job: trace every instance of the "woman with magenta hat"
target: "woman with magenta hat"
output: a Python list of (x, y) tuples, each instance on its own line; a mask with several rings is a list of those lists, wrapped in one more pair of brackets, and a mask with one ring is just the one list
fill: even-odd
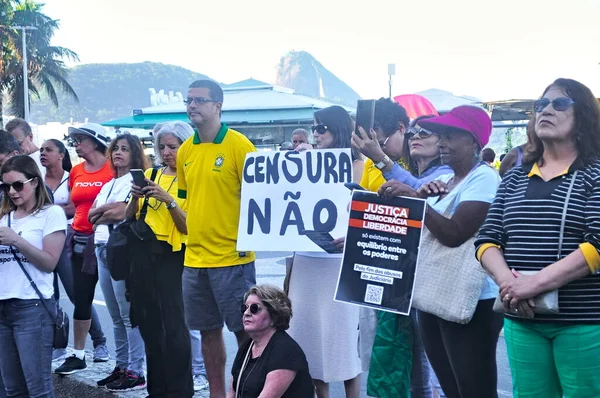
[[(396, 182), (389, 182), (380, 187), (379, 194), (385, 197), (403, 195), (427, 199), (428, 204), (425, 217), (425, 225), (435, 239), (443, 246), (450, 248), (472, 245), (469, 241), (479, 230), (495, 197), (500, 180), (497, 171), (480, 160), (480, 151), (488, 142), (492, 128), (491, 120), (483, 109), (472, 106), (458, 106), (445, 115), (420, 121), (422, 127), (441, 136), (438, 143), (442, 163), (450, 167), (454, 173), (440, 176), (437, 180), (424, 185), (417, 190)], [(493, 311), (493, 304), (498, 292), (498, 286), (487, 276), (479, 293), (479, 300), (471, 320), (465, 324), (454, 323), (422, 310), (418, 315), (420, 330), (427, 355), (445, 393), (448, 397), (475, 398), (497, 397), (496, 345), (502, 325), (502, 317)], [(474, 248), (471, 256), (476, 256)]]

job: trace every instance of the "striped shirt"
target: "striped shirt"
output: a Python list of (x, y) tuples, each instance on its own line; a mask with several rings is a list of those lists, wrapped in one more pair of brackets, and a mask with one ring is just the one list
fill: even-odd
[[(475, 244), (478, 248), (488, 243), (499, 246), (509, 267), (518, 270), (540, 270), (557, 261), (561, 221), (567, 192), (575, 170), (579, 170), (576, 177), (568, 205), (564, 231), (561, 258), (565, 257), (581, 247), (588, 262), (590, 257), (597, 259), (600, 246), (600, 161), (586, 166), (578, 158), (565, 173), (545, 182), (541, 177), (536, 164), (525, 164), (521, 167), (516, 167), (506, 174), (500, 186), (496, 197), (490, 208), (487, 218), (479, 233)], [(565, 285), (559, 289), (559, 313), (551, 315), (536, 314), (533, 321), (545, 322), (600, 323), (600, 275), (590, 275)]]

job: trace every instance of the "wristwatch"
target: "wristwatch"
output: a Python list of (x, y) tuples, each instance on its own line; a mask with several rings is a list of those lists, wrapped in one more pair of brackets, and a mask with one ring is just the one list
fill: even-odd
[(375, 162), (375, 167), (381, 170), (385, 167), (388, 162), (391, 162), (390, 158), (386, 155), (385, 155), (383, 159), (380, 162), (376, 163)]
[(173, 200), (173, 201), (166, 205), (166, 207), (168, 210), (173, 209), (177, 207), (177, 203), (176, 200)]

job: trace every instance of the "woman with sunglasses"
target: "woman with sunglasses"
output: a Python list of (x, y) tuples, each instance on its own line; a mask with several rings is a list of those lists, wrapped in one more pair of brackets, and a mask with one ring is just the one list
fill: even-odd
[[(329, 382), (344, 381), (346, 397), (358, 398), (360, 391), (360, 382), (361, 366), (357, 351), (359, 314), (358, 307), (333, 301), (342, 255), (313, 252), (297, 252), (294, 257), (289, 283), (289, 295), (291, 300), (296, 303), (294, 320), (290, 326), (290, 334), (298, 343), (306, 354), (316, 389), (316, 393), (319, 398), (329, 396)], [(314, 138), (318, 149), (351, 148), (350, 138), (353, 130), (352, 120), (345, 108), (333, 106), (315, 112)], [(353, 179), (359, 178), (364, 165), (359, 154), (355, 154)], [(344, 237), (334, 240), (334, 244), (343, 247)], [(348, 195), (333, 199), (348, 202)], [(295, 150), (313, 149), (302, 144)]]
[[(496, 193), (500, 180), (496, 170), (480, 160), (480, 151), (488, 143), (492, 128), (490, 117), (483, 109), (472, 106), (458, 106), (445, 115), (419, 121), (422, 127), (439, 135), (438, 145), (442, 162), (452, 168), (453, 173), (441, 176), (437, 180), (424, 185), (417, 191), (406, 185), (396, 193), (387, 189), (392, 183), (385, 183), (378, 192), (384, 198), (400, 195), (427, 199), (428, 204), (425, 216), (425, 225), (437, 241), (448, 250), (466, 245), (472, 246), (469, 240), (481, 227)], [(491, 310), (499, 288), (490, 278), (486, 278), (481, 287), (463, 294), (479, 297), (472, 319), (465, 324), (448, 321), (430, 313), (418, 311), (419, 329), (427, 355), (444, 392), (448, 397), (475, 398), (497, 398), (496, 346), (503, 319)]]
[(148, 165), (148, 160), (144, 153), (142, 145), (138, 137), (128, 133), (118, 135), (110, 144), (107, 153), (107, 157), (116, 177), (103, 186), (88, 214), (89, 222), (95, 227), (94, 240), (96, 248), (96, 257), (98, 261), (98, 276), (104, 299), (113, 323), (113, 329), (116, 348), (116, 367), (107, 377), (97, 382), (98, 387), (104, 387), (111, 391), (126, 391), (144, 388), (146, 383), (143, 370), (144, 358), (144, 344), (140, 334), (139, 328), (133, 326), (130, 320), (130, 304), (126, 294), (127, 290), (126, 281), (116, 281), (111, 277), (106, 258), (106, 246), (112, 226), (121, 222), (125, 219), (126, 204), (130, 197), (132, 177), (129, 173), (131, 169), (146, 169)]
[(241, 310), (245, 332), (249, 335), (250, 339), (240, 347), (237, 354), (232, 367), (232, 377), (227, 398), (252, 398), (259, 397), (314, 398), (314, 388), (309, 371), (309, 367), (304, 353), (298, 344), (284, 331), (289, 328), (292, 311), (291, 301), (283, 291), (275, 286), (262, 285), (252, 287), (246, 294)]
[[(410, 123), (410, 127), (406, 130), (406, 134), (402, 133), (404, 139), (398, 144), (400, 152), (394, 148), (394, 143), (389, 143), (390, 134), (396, 134), (396, 130), (388, 134), (380, 128), (374, 130), (368, 135), (363, 129), (359, 128), (360, 135), (354, 134), (352, 140), (353, 146), (370, 159), (372, 165), (367, 161), (367, 168), (379, 169), (380, 173), (374, 173), (377, 177), (372, 179), (379, 184), (371, 184), (367, 181), (360, 182), (370, 185), (380, 185), (387, 181), (396, 181), (416, 189), (442, 175), (452, 173), (452, 169), (447, 165), (441, 165), (438, 144), (439, 136), (421, 127), (419, 121), (434, 117), (431, 115), (418, 117)], [(377, 104), (382, 106), (383, 104), (380, 99)], [(377, 121), (377, 105), (375, 118)]]
[[(93, 314), (93, 303), (98, 277), (97, 263), (95, 253), (93, 225), (88, 221), (88, 213), (102, 186), (113, 178), (113, 171), (106, 159), (105, 153), (108, 140), (105, 135), (105, 130), (101, 125), (93, 123), (87, 123), (77, 128), (69, 127), (69, 136), (73, 143), (78, 156), (85, 161), (73, 167), (69, 175), (68, 185), (70, 193), (70, 198), (75, 207), (75, 213), (71, 224), (68, 229), (66, 246), (70, 256), (72, 273), (73, 301), (74, 305), (73, 322), (74, 349), (72, 355), (66, 358), (65, 362), (54, 371), (58, 374), (69, 375), (87, 368), (85, 357), (85, 346), (86, 338), (91, 329)], [(93, 362), (105, 362), (109, 360), (109, 354), (106, 345), (106, 339), (102, 332), (99, 322), (94, 321), (98, 326), (94, 328), (94, 347)]]
[[(54, 299), (53, 272), (63, 249), (66, 237), (67, 220), (62, 209), (52, 204), (44, 185), (41, 173), (35, 161), (28, 156), (16, 156), (6, 161), (0, 171), (2, 182), (0, 186), (3, 193), (0, 208), (0, 367), (8, 397), (54, 397), (51, 369), (56, 303)], [(31, 278), (32, 284), (21, 268), (19, 261)], [(32, 283), (36, 285), (40, 295), (35, 290)]]
[[(131, 264), (131, 276), (130, 281), (132, 322), (138, 325), (145, 344), (148, 373), (148, 391), (151, 396), (166, 396), (191, 397), (194, 393), (194, 387), (192, 383), (192, 360), (189, 333), (185, 323), (182, 290), (182, 278), (185, 250), (187, 200), (178, 198), (177, 169), (177, 152), (182, 143), (194, 134), (189, 124), (182, 122), (169, 122), (155, 126), (153, 133), (155, 143), (154, 147), (158, 162), (166, 166), (157, 171), (154, 181), (150, 180), (153, 169), (146, 170), (146, 181), (148, 185), (142, 188), (134, 184), (131, 189), (132, 199), (126, 208), (126, 217), (130, 219), (139, 217), (144, 201), (148, 200), (147, 212), (145, 221), (157, 237), (156, 248), (152, 253), (139, 253)], [(194, 375), (194, 384), (198, 384), (198, 389), (207, 388), (207, 381), (199, 370)]]
[[(410, 395), (417, 398), (432, 398), (433, 394), (429, 365), (417, 328), (416, 311), (411, 312), (411, 318), (360, 307), (360, 353), (363, 371), (369, 371), (369, 394), (377, 396), (394, 388), (396, 396)], [(405, 168), (411, 165), (418, 171), (416, 162), (411, 160), (408, 147), (408, 137), (405, 133), (409, 120), (406, 110), (395, 102), (385, 98), (376, 101), (374, 119), (374, 128), (368, 136), (360, 126), (360, 135), (354, 134), (352, 140), (354, 147), (360, 150), (369, 158), (366, 163), (361, 185), (371, 191), (377, 191), (387, 178), (380, 168), (390, 168), (390, 163), (416, 181)], [(435, 164), (439, 164), (439, 153), (436, 136), (429, 134), (418, 141), (426, 142), (416, 151), (422, 170), (435, 170)], [(394, 356), (393, 364), (387, 364), (391, 352)], [(382, 336), (395, 335), (393, 341)], [(370, 361), (374, 357), (378, 357), (377, 361)], [(391, 162), (383, 161), (378, 159), (387, 159)], [(431, 143), (436, 151), (431, 150)], [(402, 379), (405, 383), (397, 383)], [(431, 162), (433, 167), (427, 167)]]
[[(500, 286), (500, 296), (505, 308), (504, 330), (513, 381), (514, 397), (600, 397), (600, 374), (597, 367), (600, 354), (600, 220), (600, 109), (596, 98), (585, 85), (570, 79), (558, 79), (546, 88), (541, 98), (534, 103), (533, 132), (527, 145), (523, 165), (512, 169), (505, 176), (477, 240), (477, 254), (482, 264)], [(530, 300), (541, 294), (558, 289), (558, 313), (548, 314), (537, 313)], [(534, 275), (522, 275), (521, 271), (535, 271)]]

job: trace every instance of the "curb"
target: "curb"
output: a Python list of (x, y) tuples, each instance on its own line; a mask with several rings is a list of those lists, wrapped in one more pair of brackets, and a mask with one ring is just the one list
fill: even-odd
[[(113, 393), (103, 388), (98, 388), (96, 382), (105, 377), (115, 368), (116, 364), (115, 360), (111, 359), (107, 362), (92, 362), (92, 352), (86, 350), (86, 358), (87, 368), (71, 375), (65, 376), (53, 374), (53, 381), (56, 397), (63, 398), (79, 398), (83, 397), (90, 398), (105, 398), (114, 397), (143, 398), (147, 397), (148, 393), (146, 387), (139, 390), (117, 393)], [(209, 393), (207, 389), (196, 393), (193, 397), (209, 398)], [(63, 362), (52, 362), (52, 372)], [(71, 349), (68, 349), (68, 355), (71, 355)]]

